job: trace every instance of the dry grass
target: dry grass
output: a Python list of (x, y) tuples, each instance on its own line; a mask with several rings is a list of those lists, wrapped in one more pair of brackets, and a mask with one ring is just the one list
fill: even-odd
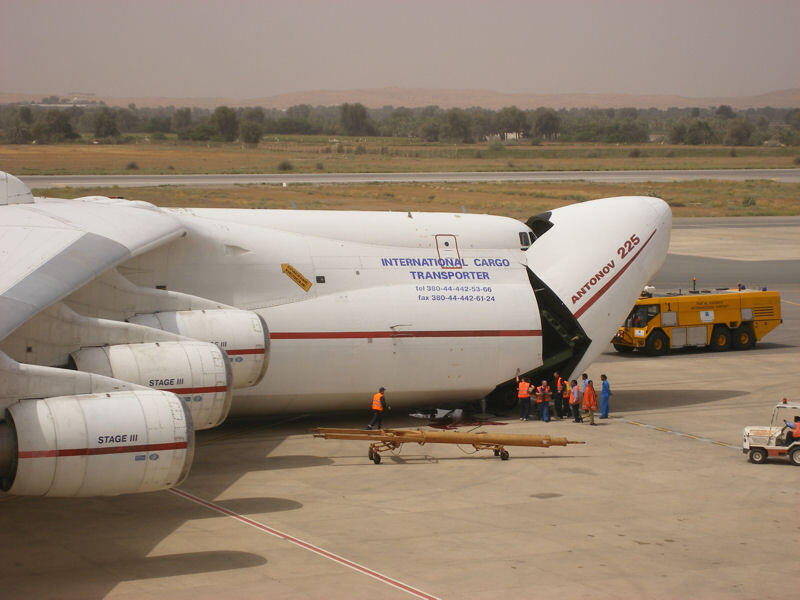
[[(0, 145), (0, 169), (18, 175), (51, 174), (124, 174), (128, 163), (136, 162), (140, 174), (202, 173), (278, 173), (280, 162), (288, 160), (296, 172), (388, 172), (568, 170), (774, 168), (791, 168), (800, 149), (757, 147), (736, 149), (736, 156), (730, 156), (730, 148), (653, 145), (627, 146), (588, 144), (509, 145), (499, 150), (484, 144), (457, 145), (427, 144), (392, 138), (376, 138), (335, 140), (319, 136), (294, 136), (264, 141), (255, 148), (239, 144), (177, 144), (173, 142), (150, 144), (141, 139), (136, 144), (116, 145)], [(637, 147), (642, 155), (634, 159), (628, 155)], [(365, 152), (356, 154), (357, 146), (362, 146)]]
[(463, 206), (468, 212), (502, 215), (524, 220), (531, 215), (564, 205), (602, 197), (625, 195), (650, 195), (662, 198), (670, 204), (676, 217), (771, 215), (800, 215), (800, 184), (779, 183), (768, 181), (731, 182), (723, 181), (691, 181), (685, 182), (610, 184), (578, 182), (516, 183), (435, 183), (425, 184), (291, 185), (285, 188), (274, 185), (252, 185), (217, 188), (191, 188), (175, 186), (144, 188), (68, 188), (56, 190), (35, 190), (36, 194), (70, 198), (88, 195), (108, 195), (148, 201), (161, 206), (178, 207), (270, 208), (290, 208), (293, 200), (299, 209), (429, 211), (461, 212)]

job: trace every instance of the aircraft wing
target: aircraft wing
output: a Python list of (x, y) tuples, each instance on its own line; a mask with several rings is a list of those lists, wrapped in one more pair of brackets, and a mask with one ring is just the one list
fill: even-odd
[(63, 298), (115, 265), (173, 239), (184, 232), (178, 220), (156, 208), (134, 203), (103, 204), (94, 202), (35, 200), (21, 181), (3, 172), (0, 182), (0, 340), (5, 338), (37, 313)]

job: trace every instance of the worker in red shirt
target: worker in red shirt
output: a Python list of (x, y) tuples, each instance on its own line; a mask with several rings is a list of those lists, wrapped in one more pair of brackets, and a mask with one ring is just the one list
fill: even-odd
[(594, 389), (592, 380), (588, 380), (588, 381), (583, 393), (583, 401), (582, 408), (588, 413), (590, 421), (590, 425), (595, 426), (596, 424), (594, 420), (594, 413), (597, 409), (597, 401), (596, 392)]

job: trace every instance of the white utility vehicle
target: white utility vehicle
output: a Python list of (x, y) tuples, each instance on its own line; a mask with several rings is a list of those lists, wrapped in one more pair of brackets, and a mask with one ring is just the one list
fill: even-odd
[(800, 402), (787, 402), (787, 399), (783, 399), (782, 403), (777, 404), (774, 408), (770, 426), (749, 426), (744, 428), (743, 441), (743, 453), (747, 454), (750, 461), (756, 464), (763, 464), (770, 457), (789, 457), (791, 463), (800, 467), (800, 442), (796, 437), (790, 445), (786, 443), (787, 434), (790, 430), (786, 423), (795, 423), (795, 418), (800, 416)]

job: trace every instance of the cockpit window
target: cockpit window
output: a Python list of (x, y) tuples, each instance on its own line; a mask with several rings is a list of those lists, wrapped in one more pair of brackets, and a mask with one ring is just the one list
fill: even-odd
[(524, 231), (520, 232), (519, 233), (520, 244), (524, 250), (526, 248), (531, 245), (531, 241), (529, 237), (528, 232)]
[(643, 327), (653, 318), (660, 313), (660, 306), (656, 304), (650, 305), (635, 306), (626, 320), (626, 327)]

